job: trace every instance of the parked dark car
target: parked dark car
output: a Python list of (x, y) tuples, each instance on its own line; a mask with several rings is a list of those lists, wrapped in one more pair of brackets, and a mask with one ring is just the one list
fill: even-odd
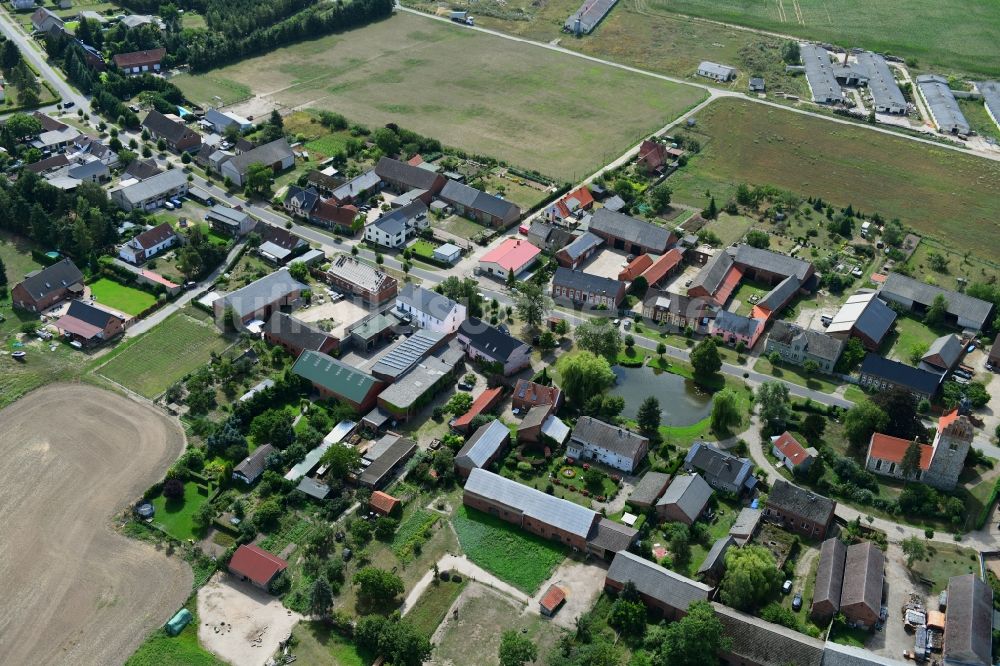
[(343, 560), (346, 562), (349, 561), (352, 557), (352, 550), (349, 548), (345, 548), (342, 553)]
[(802, 607), (802, 598), (801, 593), (796, 593), (792, 601), (792, 610), (798, 612)]

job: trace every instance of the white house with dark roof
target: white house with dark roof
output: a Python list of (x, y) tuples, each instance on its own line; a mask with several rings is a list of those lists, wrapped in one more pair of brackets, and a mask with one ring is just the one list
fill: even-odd
[(420, 230), (428, 228), (430, 224), (427, 205), (418, 200), (383, 215), (370, 224), (366, 225), (364, 235), (366, 241), (392, 249), (404, 246), (408, 240), (416, 235)]
[(626, 285), (620, 281), (567, 268), (560, 267), (556, 269), (553, 279), (551, 296), (558, 301), (577, 303), (596, 307), (603, 306), (608, 309), (616, 309), (624, 299), (626, 291)]
[(455, 333), (466, 318), (466, 306), (458, 303), (441, 294), (412, 284), (406, 284), (396, 297), (396, 310), (401, 314), (410, 316), (413, 324), (419, 327), (443, 333)]
[(634, 472), (648, 453), (649, 439), (621, 427), (611, 425), (588, 416), (583, 416), (577, 421), (567, 445), (566, 455), (582, 462), (596, 461), (628, 473)]
[(465, 349), (468, 356), (472, 359), (478, 359), (491, 363), (496, 363), (502, 366), (504, 376), (509, 376), (524, 368), (529, 367), (531, 363), (531, 347), (522, 341), (477, 318), (471, 317), (461, 322), (457, 335), (457, 340)]

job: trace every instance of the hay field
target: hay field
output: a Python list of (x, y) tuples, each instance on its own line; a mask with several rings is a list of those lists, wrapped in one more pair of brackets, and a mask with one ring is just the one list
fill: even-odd
[(720, 204), (732, 196), (738, 183), (769, 184), (806, 196), (819, 196), (839, 207), (851, 204), (865, 212), (878, 212), (886, 219), (896, 217), (920, 233), (934, 236), (950, 247), (993, 261), (1000, 261), (1000, 218), (1000, 163), (852, 126), (735, 99), (720, 99), (698, 114), (696, 135), (704, 149), (668, 181), (678, 202), (701, 206), (706, 205), (705, 192), (710, 189)]
[(466, 151), (490, 156), (564, 180), (578, 180), (615, 158), (644, 137), (705, 98), (697, 88), (665, 82), (526, 44), (518, 43), (415, 15), (402, 13), (387, 20), (354, 31), (305, 42), (196, 77), (173, 79), (196, 102), (207, 102), (204, 96), (216, 81), (220, 86), (247, 85), (254, 94), (284, 106), (331, 110), (373, 127), (392, 121)]
[(0, 472), (0, 503), (4, 508), (4, 519), (0, 524), (0, 580), (4, 581), (5, 598), (0, 613), (0, 654), (5, 664), (121, 664), (153, 629), (164, 623), (182, 604), (191, 592), (192, 570), (178, 557), (169, 558), (146, 543), (131, 540), (112, 530), (112, 519), (161, 476), (185, 448), (182, 430), (153, 408), (87, 384), (55, 384), (35, 391), (0, 412), (0, 452), (5, 462)]
[(835, 3), (828, 0), (753, 0), (648, 0), (649, 7), (813, 39), (834, 42), (846, 47), (857, 46), (917, 59), (922, 68), (937, 67), (992, 76), (1000, 75), (1000, 11), (995, 0), (951, 0), (944, 2), (929, 0), (841, 0)]

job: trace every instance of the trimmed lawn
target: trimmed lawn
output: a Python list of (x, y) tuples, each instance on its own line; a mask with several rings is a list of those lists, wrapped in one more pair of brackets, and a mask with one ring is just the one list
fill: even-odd
[(933, 329), (922, 322), (910, 316), (901, 316), (897, 318), (895, 330), (882, 344), (882, 350), (886, 356), (891, 356), (906, 364), (910, 364), (910, 353), (914, 346), (919, 345), (929, 346), (936, 338), (955, 331), (946, 327), (937, 327)]
[(488, 155), (502, 161), (575, 183), (705, 98), (704, 90), (590, 62), (586, 63), (575, 57), (410, 14), (398, 13), (390, 18), (353, 30), (297, 43), (202, 75), (181, 75), (172, 79), (191, 100), (205, 105), (216, 95), (252, 92), (281, 105), (334, 111), (373, 127), (391, 122), (475, 154)]
[(462, 548), (471, 561), (528, 594), (533, 594), (566, 556), (568, 549), (561, 545), (522, 530), (500, 519), (462, 505), (455, 513), (452, 520)]
[(433, 219), (432, 226), (437, 227), (447, 232), (459, 237), (469, 239), (489, 230), (489, 228), (457, 215), (452, 215), (439, 221)]
[(218, 104), (218, 100), (213, 99), (217, 96), (221, 98), (224, 106), (248, 99), (253, 95), (249, 85), (221, 76), (216, 73), (203, 74), (197, 76), (185, 73), (172, 78), (171, 82), (178, 86), (187, 98), (195, 103), (204, 104), (211, 102)]
[(437, 246), (425, 240), (418, 240), (409, 247), (418, 257), (421, 257), (433, 259), (433, 253)]
[(406, 614), (405, 619), (413, 625), (416, 630), (426, 637), (431, 637), (444, 618), (448, 610), (468, 583), (467, 577), (463, 576), (460, 584), (452, 581), (441, 581), (428, 587), (410, 611)]
[(208, 499), (210, 491), (192, 482), (187, 482), (184, 486), (184, 495), (182, 499), (170, 500), (162, 495), (154, 498), (151, 502), (155, 509), (154, 522), (172, 536), (179, 540), (184, 541), (198, 537), (193, 524), (192, 517)]
[(153, 400), (170, 386), (210, 360), (212, 352), (220, 353), (230, 345), (210, 321), (199, 321), (183, 313), (176, 313), (132, 342), (120, 345), (109, 361), (97, 369), (98, 374)]
[(108, 278), (101, 278), (95, 282), (88, 285), (95, 301), (99, 303), (133, 316), (138, 315), (156, 303), (157, 297), (149, 293), (114, 281)]
[(763, 374), (768, 374), (800, 386), (827, 393), (831, 393), (839, 386), (822, 375), (806, 375), (799, 367), (782, 362), (778, 367), (773, 366), (768, 358), (760, 357), (754, 366), (754, 370)]
[(737, 184), (771, 185), (805, 196), (821, 197), (835, 207), (858, 206), (867, 213), (879, 212), (885, 218), (896, 217), (919, 233), (934, 236), (960, 252), (968, 250), (991, 261), (1000, 261), (1000, 244), (986, 240), (996, 237), (1000, 222), (995, 213), (1000, 205), (1000, 163), (872, 131), (861, 126), (835, 124), (829, 121), (729, 97), (712, 103), (698, 114), (697, 127), (691, 132), (702, 144), (701, 152), (691, 157), (687, 166), (671, 176), (670, 183), (677, 203), (704, 207), (706, 189), (720, 202), (734, 196)]

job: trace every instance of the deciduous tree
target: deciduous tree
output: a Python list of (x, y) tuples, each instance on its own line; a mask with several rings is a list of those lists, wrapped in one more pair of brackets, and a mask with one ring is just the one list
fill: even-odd
[(690, 361), (693, 367), (695, 376), (702, 379), (709, 378), (720, 370), (722, 366), (722, 361), (717, 348), (717, 344), (714, 337), (708, 337), (695, 345), (690, 354)]
[(562, 380), (562, 387), (571, 403), (580, 408), (590, 396), (602, 393), (615, 382), (616, 377), (607, 360), (588, 351), (580, 351), (562, 356), (557, 362), (556, 366)]
[(780, 574), (771, 551), (762, 546), (748, 545), (742, 548), (728, 550), (725, 557), (725, 574), (722, 582), (720, 596), (724, 603), (740, 610), (750, 611), (756, 608), (776, 591), (780, 581)]
[(502, 633), (499, 649), (499, 658), (501, 666), (522, 666), (537, 659), (538, 653), (537, 646), (526, 637), (514, 630), (507, 630)]
[(574, 334), (577, 345), (582, 349), (591, 352), (596, 355), (602, 356), (612, 362), (616, 361), (622, 343), (620, 330), (609, 320), (605, 319), (598, 319), (581, 323), (577, 326)]

